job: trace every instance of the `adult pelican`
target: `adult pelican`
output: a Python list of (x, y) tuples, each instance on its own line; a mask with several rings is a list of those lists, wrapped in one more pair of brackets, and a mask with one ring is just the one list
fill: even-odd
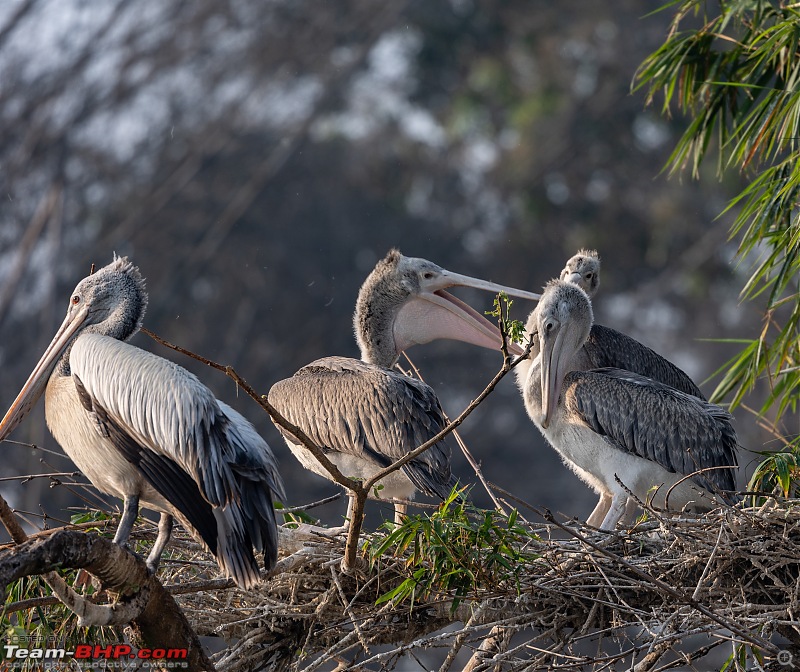
[[(668, 360), (643, 344), (621, 332), (598, 324), (593, 324), (583, 348), (591, 368), (614, 367), (637, 373), (704, 400), (706, 400), (699, 388), (687, 374)], [(561, 280), (580, 286), (592, 300), (600, 284), (600, 258), (595, 250), (582, 249), (578, 253), (568, 260), (560, 275)]]
[[(361, 361), (344, 357), (328, 357), (311, 362), (289, 378), (274, 384), (267, 397), (280, 413), (304, 431), (345, 475), (366, 480), (437, 434), (447, 423), (434, 390), (426, 383), (391, 370), (405, 349), (443, 337), (498, 350), (502, 340), (497, 328), (470, 307), (444, 290), (454, 286), (467, 286), (536, 300), (539, 295), (450, 272), (425, 259), (405, 257), (395, 248), (377, 264), (359, 291), (354, 318), (354, 330), (361, 353)], [(418, 489), (431, 496), (446, 498), (456, 483), (451, 473), (449, 449), (441, 442), (380, 481), (380, 497), (412, 499)], [(292, 452), (306, 468), (328, 479), (330, 475), (292, 435), (281, 430)], [(401, 522), (406, 506), (395, 503), (395, 521)], [(510, 352), (521, 355), (522, 349), (509, 343)], [(352, 516), (352, 497), (346, 520)]]
[(4, 439), (32, 408), (45, 389), (45, 415), (51, 432), (73, 462), (100, 491), (124, 499), (124, 511), (113, 541), (125, 546), (141, 505), (161, 513), (158, 535), (146, 563), (154, 573), (172, 530), (173, 515), (214, 554), (221, 569), (244, 589), (257, 584), (260, 572), (252, 549), (263, 550), (265, 567), (272, 568), (277, 560), (277, 530), (272, 498), (285, 498), (274, 454), (249, 422), (217, 398), (191, 373), (171, 362), (125, 343), (140, 327), (148, 300), (141, 272), (125, 257), (114, 258), (113, 262), (79, 282), (70, 298), (66, 318), (0, 424), (0, 440)]
[(590, 333), (593, 318), (590, 300), (581, 288), (558, 279), (548, 284), (540, 302), (529, 318), (527, 330), (539, 338), (540, 350), (535, 359), (517, 365), (517, 376), (528, 414), (570, 468), (600, 495), (600, 501), (586, 522), (602, 529), (611, 529), (636, 502), (616, 480), (616, 475), (640, 501), (645, 501), (653, 488), (658, 488), (653, 503), (660, 507), (706, 509), (735, 488), (736, 438), (729, 414), (719, 407), (638, 374), (615, 368), (594, 369), (582, 347)]

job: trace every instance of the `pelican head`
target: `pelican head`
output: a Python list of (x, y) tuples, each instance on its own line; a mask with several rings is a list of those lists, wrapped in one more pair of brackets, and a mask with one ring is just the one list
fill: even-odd
[(569, 259), (566, 264), (560, 275), (560, 279), (578, 286), (585, 291), (590, 298), (594, 297), (599, 287), (600, 281), (600, 258), (596, 250), (580, 249), (578, 253)]
[(540, 423), (544, 429), (549, 426), (558, 403), (564, 377), (570, 370), (570, 366), (574, 356), (585, 342), (588, 337), (593, 321), (593, 316), (591, 303), (587, 295), (579, 286), (560, 280), (553, 280), (546, 287), (539, 304), (534, 312), (535, 320), (535, 328), (538, 333), (541, 351), (541, 373), (542, 417)]
[[(444, 290), (456, 286), (472, 287), (496, 293), (504, 292), (510, 296), (538, 300), (539, 295), (452, 272), (424, 259), (404, 256), (394, 248), (380, 261), (362, 286), (358, 297), (354, 319), (354, 330), (364, 361), (388, 368), (396, 362), (401, 352), (416, 344), (422, 344), (441, 338), (459, 340), (492, 349), (497, 349), (502, 341), (498, 328), (469, 306)], [(514, 354), (521, 354), (522, 350), (514, 344), (509, 344), (509, 350)]]
[(5, 439), (30, 411), (43, 392), (51, 374), (57, 366), (62, 374), (69, 374), (69, 352), (77, 336), (84, 332), (99, 333), (120, 340), (128, 340), (140, 327), (147, 304), (147, 296), (144, 281), (138, 269), (125, 257), (115, 257), (111, 263), (80, 281), (71, 294), (65, 319), (0, 424), (0, 440)]

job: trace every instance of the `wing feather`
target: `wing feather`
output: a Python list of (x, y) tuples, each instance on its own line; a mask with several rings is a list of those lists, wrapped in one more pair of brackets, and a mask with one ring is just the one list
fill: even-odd
[(101, 406), (95, 403), (78, 376), (73, 373), (73, 378), (82, 404), (89, 414), (94, 418), (102, 432), (132, 465), (136, 466), (154, 488), (172, 504), (185, 519), (199, 534), (208, 547), (212, 549), (216, 547), (217, 529), (212, 507), (202, 495), (195, 481), (173, 461), (143, 447)]
[[(272, 498), (285, 496), (275, 457), (266, 443), (242, 416), (220, 401), (192, 374), (176, 364), (123, 342), (96, 334), (84, 334), (76, 340), (70, 355), (73, 378), (78, 378), (92, 404), (95, 421), (103, 418), (110, 434), (117, 433), (115, 444), (131, 463), (137, 466), (155, 489), (195, 524), (189, 511), (198, 505), (189, 500), (198, 495), (211, 506), (219, 531), (218, 544), (232, 549), (240, 542), (255, 545), (258, 550), (265, 550), (265, 562), (271, 567), (277, 559), (277, 540)], [(189, 482), (195, 483), (196, 493), (181, 485)], [(212, 551), (218, 551), (214, 544), (208, 544)]]
[(688, 375), (678, 367), (645, 345), (621, 332), (595, 323), (591, 329), (590, 334), (583, 348), (591, 363), (592, 368), (612, 367), (633, 372), (669, 386), (705, 401), (701, 391)]
[(718, 406), (632, 372), (614, 368), (604, 368), (588, 371), (572, 371), (564, 379), (564, 398), (568, 409), (576, 413), (596, 432), (605, 437), (617, 447), (639, 457), (654, 461), (672, 473), (691, 474), (701, 469), (714, 468), (691, 478), (710, 491), (735, 491), (735, 470), (738, 464), (736, 455), (737, 437), (731, 424), (732, 416)]
[[(330, 357), (315, 361), (299, 370), (295, 375), (272, 386), (268, 398), (270, 403), (291, 422), (304, 430), (313, 441), (325, 451), (355, 456), (383, 467), (387, 466), (434, 436), (446, 423), (443, 412), (433, 389), (423, 382), (383, 368), (348, 358)], [(446, 497), (455, 483), (450, 470), (450, 449), (443, 440), (403, 467), (405, 473), (417, 488), (432, 496)]]

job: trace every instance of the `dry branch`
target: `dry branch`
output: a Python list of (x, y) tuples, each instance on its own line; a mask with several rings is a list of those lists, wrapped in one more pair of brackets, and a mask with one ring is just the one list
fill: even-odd
[[(188, 660), (193, 670), (214, 670), (198, 639), (174, 599), (148, 571), (143, 561), (105, 538), (70, 530), (58, 530), (47, 536), (29, 540), (0, 553), (0, 584), (4, 587), (24, 576), (42, 575), (57, 577), (54, 588), (63, 602), (88, 624), (121, 624), (130, 622), (134, 638), (142, 646), (188, 649)], [(109, 605), (95, 605), (70, 590), (62, 591), (66, 584), (53, 570), (83, 568), (97, 577), (106, 589), (119, 595), (121, 599)]]

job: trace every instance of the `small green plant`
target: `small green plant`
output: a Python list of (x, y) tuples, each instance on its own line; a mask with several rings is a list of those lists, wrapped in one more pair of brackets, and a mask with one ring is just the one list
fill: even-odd
[(284, 511), (283, 503), (275, 502), (273, 504), (276, 513), (283, 515), (283, 522), (289, 524), (290, 528), (294, 528), (302, 524), (309, 524), (313, 525), (318, 524), (319, 521), (304, 511), (292, 510), (294, 511)]
[(70, 515), (70, 523), (74, 525), (82, 524), (91, 522), (95, 522), (99, 523), (111, 520), (113, 517), (107, 513), (99, 510), (91, 509), (86, 509), (86, 510)]
[(484, 312), (488, 316), (495, 317), (498, 321), (499, 329), (508, 341), (519, 344), (522, 343), (525, 336), (525, 326), (523, 322), (509, 318), (510, 309), (513, 304), (513, 300), (511, 300), (505, 292), (500, 292), (494, 299), (493, 306), (493, 310)]
[[(783, 450), (775, 452), (758, 452), (765, 458), (756, 468), (748, 484), (748, 490), (755, 493), (776, 494), (788, 498), (797, 497), (800, 493), (800, 460), (797, 455), (800, 451), (799, 438), (794, 443), (788, 444)], [(764, 497), (753, 495), (753, 506), (763, 503)]]
[[(38, 577), (24, 577), (13, 582), (7, 587), (6, 602), (0, 616), (0, 638), (7, 643), (18, 643), (23, 648), (61, 648), (72, 649), (79, 644), (115, 644), (123, 641), (123, 633), (111, 627), (78, 628), (77, 617), (62, 604), (48, 605), (33, 604), (23, 609), (17, 609), (18, 603), (50, 596), (50, 588)], [(22, 672), (42, 669), (40, 659), (20, 659), (14, 661), (13, 669)], [(77, 570), (61, 573), (67, 583), (74, 586)], [(65, 669), (80, 669), (75, 661), (66, 663)]]
[(433, 515), (409, 516), (403, 524), (398, 526), (387, 526), (389, 533), (383, 538), (369, 540), (365, 548), (373, 567), (387, 556), (402, 558), (407, 577), (398, 585), (378, 598), (377, 603), (392, 602), (398, 604), (408, 600), (412, 606), (417, 599), (426, 599), (437, 592), (453, 599), (452, 610), (456, 609), (462, 600), (479, 590), (486, 592), (512, 582), (519, 586), (520, 573), (526, 571), (525, 566), (540, 556), (526, 548), (538, 538), (519, 522), (517, 510), (512, 511), (508, 516), (494, 510), (480, 510), (467, 503), (462, 492), (454, 490)]
[[(744, 643), (736, 643), (733, 648), (733, 651), (720, 668), (720, 672), (727, 672), (737, 670), (756, 669), (765, 670), (765, 660), (764, 656), (759, 650)], [(756, 665), (752, 668), (749, 664), (751, 656)], [(791, 661), (788, 666), (791, 667)]]

